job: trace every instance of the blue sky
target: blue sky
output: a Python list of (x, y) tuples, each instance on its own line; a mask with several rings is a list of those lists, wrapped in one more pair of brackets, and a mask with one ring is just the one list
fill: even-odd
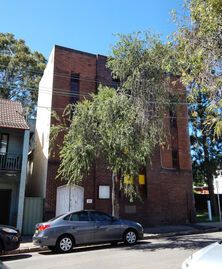
[(131, 33), (135, 31), (151, 30), (162, 35), (163, 40), (175, 29), (175, 25), (171, 22), (170, 15), (170, 10), (175, 9), (180, 12), (182, 8), (183, 0), (108, 0), (32, 0), (34, 1), (26, 0), (0, 0), (0, 32), (12, 32), (16, 38), (23, 38), (31, 49), (43, 53), (47, 59), (50, 52), (55, 44), (89, 52), (99, 54), (110, 55), (111, 51), (111, 46), (116, 43), (114, 33)]

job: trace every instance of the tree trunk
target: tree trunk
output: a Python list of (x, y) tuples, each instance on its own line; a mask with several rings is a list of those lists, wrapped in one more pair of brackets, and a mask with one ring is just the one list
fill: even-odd
[(113, 172), (112, 177), (112, 215), (116, 217), (119, 217), (119, 188), (118, 179), (117, 174), (116, 176)]

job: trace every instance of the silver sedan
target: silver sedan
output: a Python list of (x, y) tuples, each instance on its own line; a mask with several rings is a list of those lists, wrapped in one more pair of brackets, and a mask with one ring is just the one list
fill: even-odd
[(186, 260), (183, 263), (181, 269), (221, 269), (222, 267), (222, 257), (221, 259), (222, 247), (221, 242), (216, 242), (206, 247), (201, 249), (193, 254)]
[(119, 219), (98, 211), (83, 210), (83, 211), (67, 213), (46, 222), (37, 224), (35, 233), (33, 237), (33, 243), (41, 247), (46, 246), (53, 251), (62, 252), (70, 252), (75, 245), (110, 242), (124, 241), (126, 244), (131, 245), (135, 244), (138, 239), (143, 239), (143, 227), (137, 222), (127, 220)]

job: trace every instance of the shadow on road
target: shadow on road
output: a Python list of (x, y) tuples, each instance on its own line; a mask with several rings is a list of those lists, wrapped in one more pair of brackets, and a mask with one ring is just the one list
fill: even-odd
[(30, 254), (10, 254), (12, 255), (8, 255), (0, 256), (0, 261), (4, 262), (7, 261), (11, 261), (25, 259), (30, 258), (33, 256)]
[[(119, 243), (114, 245), (110, 244), (104, 244), (88, 246), (88, 245), (86, 246), (76, 247), (70, 252), (68, 253), (78, 253), (91, 251), (95, 251), (105, 249), (110, 249), (119, 248), (124, 245), (123, 243)], [(65, 253), (56, 253), (49, 250), (45, 250), (47, 251), (42, 251), (38, 253), (42, 255), (48, 255), (63, 254)]]
[(148, 242), (142, 241), (137, 244), (136, 245), (124, 248), (124, 249), (131, 250), (155, 251), (157, 251), (163, 249), (182, 249), (186, 250), (189, 249), (194, 250), (202, 248), (212, 243), (219, 241), (221, 241), (221, 237), (215, 238), (210, 238), (202, 234), (197, 236), (198, 235), (183, 237), (179, 236), (164, 238), (156, 240), (152, 240), (152, 242)]

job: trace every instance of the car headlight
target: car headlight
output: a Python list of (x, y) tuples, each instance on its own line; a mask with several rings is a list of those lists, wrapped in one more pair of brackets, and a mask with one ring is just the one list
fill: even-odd
[(2, 228), (3, 231), (7, 233), (15, 234), (19, 233), (15, 230), (10, 228)]

